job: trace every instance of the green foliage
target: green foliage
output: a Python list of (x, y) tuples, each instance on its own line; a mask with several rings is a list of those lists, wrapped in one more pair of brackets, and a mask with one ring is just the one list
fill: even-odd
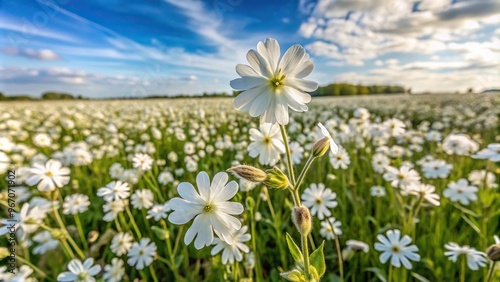
[(319, 247), (310, 255), (310, 260), (311, 264), (315, 269), (316, 270), (319, 277), (323, 276), (326, 270), (326, 267), (324, 255), (323, 251), (325, 242), (324, 240)]
[(303, 256), (303, 255), (300, 249), (297, 245), (293, 240), (289, 234), (290, 233), (286, 233), (286, 239), (288, 247), (288, 248), (294, 259), (296, 263), (302, 263), (304, 259)]

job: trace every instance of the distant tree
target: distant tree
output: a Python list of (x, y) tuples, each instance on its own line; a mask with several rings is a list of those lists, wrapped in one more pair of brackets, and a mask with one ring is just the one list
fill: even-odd
[(370, 94), (370, 91), (368, 87), (366, 86), (361, 85), (357, 85), (357, 94), (360, 95), (366, 95)]

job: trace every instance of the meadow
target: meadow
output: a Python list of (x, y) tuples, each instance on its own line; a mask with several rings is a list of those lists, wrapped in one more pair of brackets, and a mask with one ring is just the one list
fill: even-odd
[[(499, 159), (500, 137), (500, 95), (451, 95), (376, 95), (368, 97), (314, 98), (305, 113), (292, 113), (286, 127), (290, 155), (258, 148), (259, 136), (272, 143), (281, 137), (279, 130), (262, 126), (259, 120), (233, 108), (233, 98), (218, 98), (92, 101), (8, 102), (0, 104), (0, 172), (2, 177), (0, 233), (1, 253), (0, 281), (152, 281), (285, 281), (304, 281), (304, 265), (311, 264), (323, 281), (500, 281), (500, 270), (491, 259), (498, 260), (500, 227)], [(214, 228), (192, 217), (193, 202), (216, 193), (226, 205), (227, 214), (211, 218)], [(322, 123), (339, 148), (336, 154), (316, 145), (325, 136), (317, 122)], [(294, 191), (282, 182), (282, 172), (289, 172), (289, 161), (295, 166), (295, 176), (302, 185)], [(302, 223), (296, 205), (299, 197), (310, 212), (312, 226)], [(256, 169), (249, 178), (238, 165), (249, 165)], [(217, 226), (217, 220), (239, 227), (232, 231)], [(15, 256), (15, 274), (9, 271), (10, 256)], [(304, 242), (312, 258), (304, 263)], [(199, 231), (193, 245), (195, 234), (187, 230), (196, 225)], [(10, 218), (15, 219), (16, 231), (9, 230)], [(306, 166), (310, 169), (301, 177), (298, 173)], [(208, 214), (216, 206), (204, 205)], [(392, 259), (388, 259), (384, 252), (392, 252)]]

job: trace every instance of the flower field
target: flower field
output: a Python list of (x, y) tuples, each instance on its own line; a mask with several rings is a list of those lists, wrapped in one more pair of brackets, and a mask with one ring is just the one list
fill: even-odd
[[(313, 269), (326, 281), (492, 281), (500, 277), (500, 272), (491, 270), (493, 255), (498, 261), (498, 247), (488, 249), (500, 236), (499, 151), (499, 130), (500, 96), (491, 95), (391, 96), (363, 98), (333, 98), (313, 99), (306, 113), (292, 113), (286, 127), (291, 158), (297, 179), (303, 166), (310, 166), (297, 192), (279, 186), (288, 161), (279, 128), (273, 126), (263, 127), (258, 120), (232, 108), (232, 99), (202, 99), (11, 103), (1, 104), (0, 151), (2, 187), (1, 202), (1, 237), (3, 259), (0, 276), (3, 281), (160, 281), (301, 281), (304, 255), (300, 248), (302, 230), (311, 229), (306, 238)], [(325, 132), (338, 147), (335, 154), (330, 149), (314, 162), (308, 160), (312, 154), (318, 155), (318, 142)], [(9, 271), (9, 249), (15, 248), (15, 275)], [(295, 192), (308, 212), (297, 211)], [(300, 220), (310, 212), (310, 226)], [(9, 231), (11, 217), (15, 222), (15, 232)], [(252, 165), (252, 172), (245, 171), (241, 164)], [(245, 181), (262, 173), (262, 180)], [(317, 257), (322, 245), (324, 261)], [(323, 134), (318, 122), (323, 124)]]

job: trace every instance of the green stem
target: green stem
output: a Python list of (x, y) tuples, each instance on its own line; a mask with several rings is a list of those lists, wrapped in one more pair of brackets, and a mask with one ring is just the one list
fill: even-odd
[(86, 238), (85, 239), (83, 228), (80, 220), (78, 214), (75, 214), (74, 216), (78, 231), (85, 250), (88, 251), (88, 244)]
[(157, 277), (154, 269), (151, 263), (149, 266), (149, 269), (150, 271), (154, 282), (158, 282), (158, 278)]
[(84, 260), (85, 256), (83, 252), (74, 241), (67, 230), (63, 222), (61, 217), (55, 207), (54, 205), (53, 209), (56, 219), (61, 229), (62, 229), (67, 240), (72, 246), (73, 247), (80, 258)]
[(281, 135), (282, 135), (286, 151), (287, 161), (287, 165), (288, 171), (292, 185), (295, 185), (295, 177), (293, 169), (293, 165), (291, 157), (291, 155), (289, 147), (288, 140), (284, 125), (280, 125)]
[(334, 235), (335, 237), (334, 238), (336, 247), (340, 273), (341, 281), (344, 281), (344, 275), (343, 264), (342, 251), (341, 251), (339, 239), (334, 230), (332, 226), (332, 230), (335, 235)]
[(392, 282), (392, 276), (393, 268), (392, 264), (389, 264), (388, 277), (387, 282)]
[(460, 282), (465, 282), (465, 278), (466, 264), (466, 258), (467, 257), (463, 256), (461, 262), (461, 267), (460, 278)]
[(488, 277), (486, 281), (489, 282), (494, 281), (492, 280), (493, 276), (494, 272), (495, 272), (495, 268), (497, 261), (495, 261), (490, 264), (490, 268), (488, 273)]
[(295, 186), (295, 190), (298, 190), (300, 187), (305, 176), (311, 165), (315, 159), (316, 158), (311, 155), (308, 159), (306, 163), (297, 180), (297, 182)]
[(251, 221), (250, 225), (251, 229), (251, 234), (252, 248), (254, 253), (255, 259), (255, 281), (257, 282), (261, 281), (262, 274), (260, 262), (260, 258), (257, 249), (256, 242), (255, 221), (255, 217), (253, 212), (250, 213)]
[(307, 235), (303, 234), (301, 234), (302, 247), (302, 251), (304, 258), (304, 272), (306, 280), (306, 281), (310, 281), (310, 273), (309, 264), (310, 266), (309, 259), (309, 253), (308, 246)]
[(141, 232), (140, 231), (136, 223), (128, 206), (125, 207), (126, 212), (128, 215), (130, 219), (132, 225), (139, 239), (142, 238)]

